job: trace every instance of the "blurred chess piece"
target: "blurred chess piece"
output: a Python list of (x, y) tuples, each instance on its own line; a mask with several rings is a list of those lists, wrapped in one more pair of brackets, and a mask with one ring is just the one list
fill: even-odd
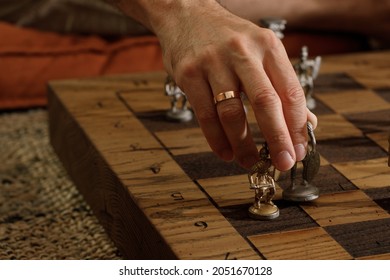
[(321, 63), (321, 58), (322, 57), (318, 56), (313, 59), (309, 59), (307, 46), (303, 46), (301, 50), (301, 56), (299, 62), (294, 65), (294, 68), (301, 85), (305, 93), (306, 100), (307, 106), (310, 110), (314, 109), (316, 106), (316, 102), (313, 97), (314, 87), (314, 81), (318, 75)]
[(171, 104), (171, 108), (166, 112), (166, 116), (169, 120), (179, 122), (187, 122), (193, 119), (193, 113), (187, 106), (187, 98), (185, 94), (176, 84), (170, 76), (168, 76), (165, 83), (165, 92), (166, 96), (170, 97)]
[(265, 18), (260, 20), (260, 25), (265, 28), (267, 28), (273, 31), (279, 39), (283, 39), (284, 37), (283, 30), (284, 32), (285, 26), (287, 21), (283, 19), (277, 18)]
[(297, 162), (291, 170), (291, 185), (283, 191), (282, 195), (285, 200), (298, 202), (311, 201), (317, 199), (319, 196), (319, 191), (317, 187), (311, 182), (317, 174), (319, 170), (320, 166), (320, 156), (316, 148), (316, 142), (312, 125), (309, 121), (307, 124), (308, 132), (310, 139), (307, 153), (305, 157), (302, 161), (303, 167), (302, 176), (302, 180), (299, 182), (297, 182)]
[(255, 190), (255, 200), (253, 204), (249, 209), (249, 215), (251, 218), (263, 220), (268, 220), (276, 218), (279, 216), (279, 210), (277, 206), (272, 202), (272, 198), (274, 197), (276, 190), (274, 178), (273, 179), (272, 165), (267, 145), (265, 144), (261, 149), (259, 153), (260, 159), (252, 168), (248, 174), (248, 178), (250, 183), (250, 188)]

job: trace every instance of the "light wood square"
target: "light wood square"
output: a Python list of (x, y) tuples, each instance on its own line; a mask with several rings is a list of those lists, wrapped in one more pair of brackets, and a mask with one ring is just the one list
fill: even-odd
[(197, 128), (192, 128), (170, 131), (156, 132), (157, 137), (161, 140), (166, 147), (171, 151), (173, 155), (179, 155), (195, 153), (210, 152), (212, 151), (207, 142), (200, 128), (196, 127)]
[[(249, 183), (247, 175), (237, 175), (235, 176), (221, 177), (215, 178), (211, 178), (198, 180), (199, 183), (216, 203), (220, 207), (254, 203), (254, 190), (249, 188)], [(276, 193), (273, 200), (278, 200), (282, 198), (282, 190), (276, 183)]]
[(317, 116), (318, 120), (318, 125), (314, 132), (317, 140), (321, 140), (341, 138), (354, 137), (360, 137), (363, 133), (351, 123), (342, 116), (335, 114), (329, 115), (321, 115)]
[[(380, 146), (387, 151), (390, 151), (390, 145), (389, 140), (390, 142), (390, 137), (389, 133), (385, 132), (377, 132), (379, 133), (375, 133), (367, 134), (368, 137)], [(390, 129), (390, 124), (389, 126), (389, 131)]]
[[(387, 68), (381, 67), (383, 68), (377, 67), (368, 67), (370, 68), (362, 69), (356, 69), (349, 71), (349, 75), (354, 78), (354, 79), (368, 88), (389, 88), (390, 86), (390, 69), (386, 67)], [(388, 59), (388, 65), (390, 64), (390, 60)]]
[(358, 113), (376, 111), (388, 109), (390, 108), (390, 104), (382, 98), (373, 92), (369, 90), (350, 90), (352, 91), (347, 91), (327, 93), (321, 94), (316, 95), (316, 97), (328, 106), (338, 113)]
[(358, 222), (381, 219), (390, 217), (390, 216), (385, 210), (380, 207), (369, 197), (363, 191), (357, 190), (359, 191), (352, 191), (322, 195), (315, 201), (310, 204), (300, 206), (322, 227), (350, 223)]
[(355, 259), (360, 260), (390, 260), (390, 253), (386, 253), (386, 254), (373, 255), (357, 258)]
[(388, 158), (376, 158), (378, 159), (364, 160), (365, 161), (339, 163), (333, 164), (334, 167), (360, 189), (367, 189), (385, 187), (390, 186), (390, 169), (388, 166)]
[(249, 239), (260, 252), (264, 255), (266, 259), (275, 260), (313, 260), (344, 259), (352, 259), (352, 256), (335, 241), (323, 228), (318, 227), (314, 228), (267, 234), (254, 236), (248, 236)]

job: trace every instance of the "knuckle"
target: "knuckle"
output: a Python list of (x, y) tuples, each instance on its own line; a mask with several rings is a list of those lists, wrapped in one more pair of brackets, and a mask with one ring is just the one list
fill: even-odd
[(183, 59), (180, 63), (176, 68), (177, 78), (177, 82), (181, 82), (193, 79), (199, 75), (200, 68), (198, 64), (195, 60), (191, 59)]
[(307, 132), (306, 127), (306, 125), (302, 125), (304, 126), (296, 127), (291, 127), (289, 130), (291, 136), (296, 138), (297, 137), (304, 137), (306, 139)]
[(254, 94), (253, 99), (253, 106), (256, 108), (262, 108), (273, 107), (279, 102), (279, 98), (275, 91), (271, 89), (258, 89), (260, 90), (255, 90), (256, 93)]
[(260, 32), (259, 33), (259, 40), (261, 41), (262, 45), (267, 47), (272, 50), (277, 48), (281, 45), (281, 41), (280, 40), (272, 30), (268, 29), (261, 29), (264, 31)]
[(234, 120), (240, 120), (244, 118), (243, 110), (240, 104), (230, 104), (227, 106), (220, 106), (218, 109), (219, 117), (222, 122), (226, 122)]
[(282, 101), (288, 105), (293, 105), (300, 104), (305, 101), (303, 100), (305, 99), (304, 94), (302, 87), (298, 86), (293, 86), (295, 87), (290, 87), (286, 92), (285, 90), (284, 94), (281, 94), (281, 97)]
[(268, 144), (272, 146), (273, 145), (284, 145), (288, 143), (289, 143), (290, 137), (284, 133), (280, 132), (274, 132), (270, 137), (266, 137), (268, 138), (267, 140)]
[(234, 35), (236, 36), (232, 36), (228, 39), (228, 43), (227, 44), (231, 50), (235, 53), (239, 54), (243, 54), (243, 57), (247, 57), (246, 56), (245, 54), (249, 54), (249, 53), (247, 49), (248, 47), (246, 43), (246, 40), (243, 39), (241, 35)]

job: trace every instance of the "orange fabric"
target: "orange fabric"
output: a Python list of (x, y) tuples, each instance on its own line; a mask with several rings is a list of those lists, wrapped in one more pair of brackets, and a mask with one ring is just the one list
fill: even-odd
[[(61, 35), (56, 33), (44, 32), (25, 28), (21, 28), (5, 23), (0, 22), (0, 109), (6, 109), (23, 108), (46, 105), (46, 83), (51, 80), (89, 77), (107, 74), (127, 73), (145, 71), (163, 70), (161, 50), (157, 38), (150, 36), (125, 38), (110, 42), (96, 36)], [(360, 38), (342, 35), (317, 34), (309, 33), (288, 33), (282, 41), (290, 57), (298, 57), (303, 44), (308, 46), (310, 56), (334, 53), (357, 51), (365, 48)]]
[(156, 38), (152, 36), (125, 38), (111, 42), (102, 39), (96, 36), (86, 36), (64, 35), (17, 27), (9, 24), (0, 22), (0, 109), (22, 108), (46, 105), (46, 83), (51, 80), (88, 77), (110, 74), (162, 70), (163, 66), (160, 46)]

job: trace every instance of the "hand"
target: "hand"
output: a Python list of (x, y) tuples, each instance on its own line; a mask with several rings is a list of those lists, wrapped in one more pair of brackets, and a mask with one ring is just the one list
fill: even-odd
[(196, 6), (177, 15), (176, 25), (164, 25), (156, 32), (159, 38), (163, 49), (165, 66), (180, 88), (185, 92), (198, 119), (201, 128), (212, 150), (223, 159), (229, 161), (235, 157), (242, 166), (249, 168), (258, 161), (258, 152), (246, 122), (246, 116), (240, 99), (236, 98), (214, 104), (213, 97), (219, 93), (232, 90), (245, 92), (254, 111), (258, 124), (268, 143), (271, 157), (276, 168), (283, 171), (291, 168), (295, 162), (303, 159), (306, 153), (307, 141), (306, 123), (309, 117), (315, 128), (317, 118), (307, 110), (304, 94), (282, 44), (272, 31), (264, 29), (231, 14), (215, 3), (204, 7)]

